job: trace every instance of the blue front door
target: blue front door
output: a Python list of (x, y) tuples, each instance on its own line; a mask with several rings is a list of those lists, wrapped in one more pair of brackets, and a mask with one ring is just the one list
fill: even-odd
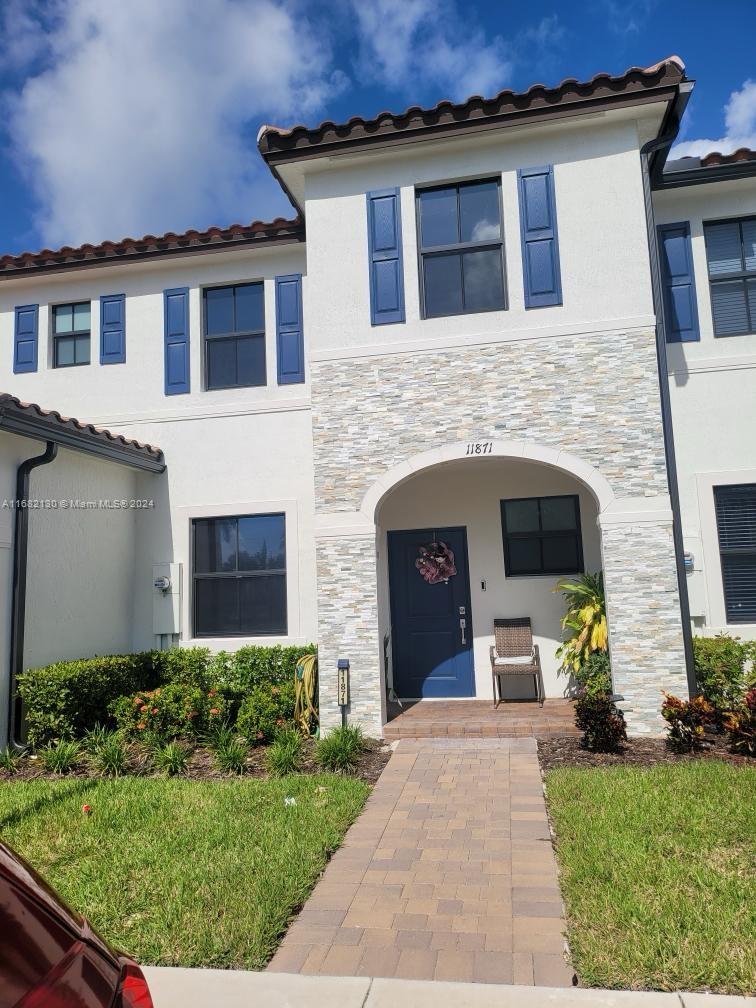
[[(465, 697), (474, 695), (472, 646), (472, 629), (466, 533), (465, 528), (431, 528), (388, 533), (388, 554), (394, 691), (401, 698), (428, 698)], [(434, 542), (442, 542), (453, 552), (456, 571), (447, 581), (429, 584), (415, 565), (422, 547)]]

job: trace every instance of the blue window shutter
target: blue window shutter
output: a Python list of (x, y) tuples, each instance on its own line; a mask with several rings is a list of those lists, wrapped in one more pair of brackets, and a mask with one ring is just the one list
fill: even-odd
[(190, 392), (189, 331), (189, 317), (188, 306), (189, 292), (188, 287), (164, 290), (165, 340), (164, 354), (165, 360), (165, 394), (170, 395)]
[(523, 262), (525, 308), (535, 308), (562, 304), (562, 296), (553, 172), (553, 166), (542, 166), (518, 170), (518, 180), (521, 238)]
[(405, 322), (400, 193), (398, 188), (367, 192), (367, 210), (371, 319), (372, 325)]
[(13, 366), (14, 373), (37, 372), (38, 352), (38, 305), (15, 307), (14, 349)]
[(125, 363), (125, 294), (105, 295), (100, 297), (100, 364), (106, 364)]
[(302, 383), (305, 379), (304, 351), (302, 309), (302, 279), (300, 274), (275, 277), (277, 356), (278, 385)]
[(658, 227), (659, 245), (663, 290), (664, 311), (667, 342), (681, 342), (698, 341), (700, 337), (697, 308), (695, 281), (693, 267), (689, 222), (662, 225)]

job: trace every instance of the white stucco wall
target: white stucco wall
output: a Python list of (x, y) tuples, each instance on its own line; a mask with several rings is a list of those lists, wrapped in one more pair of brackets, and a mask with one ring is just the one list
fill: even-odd
[[(131, 647), (133, 586), (136, 526), (134, 510), (77, 509), (57, 507), (30, 508), (29, 523), (24, 668), (36, 667), (57, 660), (128, 651)], [(55, 461), (31, 472), (29, 500), (42, 502), (120, 500), (134, 498), (137, 480), (134, 470), (61, 448)], [(14, 509), (7, 504), (15, 499), (17, 466), (24, 460), (42, 454), (45, 444), (0, 431), (0, 749), (6, 742), (10, 664), (9, 659), (14, 520)]]
[[(139, 496), (154, 500), (154, 508), (139, 512), (134, 591), (134, 648), (153, 647), (152, 564), (170, 562), (182, 564), (181, 643), (233, 650), (247, 643), (305, 643), (317, 639), (315, 568), (313, 537), (313, 473), (309, 407), (303, 405), (296, 409), (249, 411), (221, 418), (191, 417), (162, 423), (146, 422), (128, 425), (130, 433), (162, 447), (169, 464), (166, 473), (157, 478), (140, 473)], [(282, 512), (286, 517), (288, 635), (281, 637), (192, 638), (191, 523), (194, 518), (263, 513)]]
[[(314, 359), (369, 353), (389, 347), (398, 352), (466, 343), (545, 337), (554, 332), (578, 332), (649, 324), (652, 311), (637, 132), (634, 121), (593, 121), (589, 124), (504, 131), (500, 136), (415, 144), (370, 158), (356, 157), (330, 163), (327, 170), (314, 171), (306, 177), (308, 253), (307, 303), (309, 344)], [(421, 320), (414, 186), (423, 184), (501, 176), (508, 310)], [(534, 310), (525, 309), (524, 302), (516, 169), (545, 163), (553, 164), (564, 305)], [(403, 324), (370, 326), (366, 191), (396, 186), (401, 187), (404, 284), (407, 322)]]
[(756, 334), (721, 338), (714, 337), (703, 225), (705, 221), (756, 214), (756, 179), (700, 185), (654, 194), (656, 224), (690, 221), (690, 228), (701, 341), (668, 345), (667, 352), (685, 549), (693, 554), (695, 570), (688, 578), (695, 631), (711, 635), (723, 629), (745, 638), (756, 638), (756, 624), (734, 624), (727, 627), (714, 507), (713, 486), (737, 483), (756, 483)]
[[(274, 276), (305, 271), (304, 247), (284, 245), (261, 250), (213, 252), (156, 261), (82, 269), (0, 285), (0, 376), (3, 388), (16, 395), (89, 420), (106, 418), (111, 422), (189, 415), (199, 411), (208, 414), (244, 409), (274, 400), (279, 404), (302, 399), (303, 385), (277, 386), (276, 370), (275, 303)], [(259, 388), (208, 391), (204, 387), (202, 325), (202, 287), (259, 280), (265, 281), (265, 308), (267, 385)], [(184, 395), (164, 396), (164, 313), (163, 290), (177, 287), (189, 287), (190, 362), (191, 392)], [(51, 306), (81, 300), (92, 302), (91, 365), (57, 369), (52, 367)], [(125, 364), (99, 365), (99, 296), (122, 293), (126, 295), (126, 359)], [(39, 304), (39, 368), (37, 373), (13, 375), (12, 368), (14, 305)]]
[[(378, 569), (380, 638), (390, 631), (388, 573), (387, 566), (387, 531), (417, 528), (463, 526), (467, 528), (476, 697), (488, 699), (492, 694), (489, 648), (493, 641), (493, 619), (500, 617), (530, 616), (535, 643), (539, 644), (546, 696), (563, 696), (569, 678), (559, 671), (555, 651), (562, 637), (559, 623), (564, 612), (563, 597), (553, 590), (559, 578), (554, 575), (534, 577), (505, 577), (500, 501), (508, 498), (579, 494), (585, 570), (595, 571), (601, 568), (599, 531), (596, 524), (597, 508), (592, 494), (585, 486), (565, 473), (531, 462), (491, 459), (446, 463), (415, 475), (387, 495), (378, 512)], [(532, 695), (532, 683), (508, 680), (508, 695)]]
[[(313, 487), (309, 384), (277, 385), (274, 277), (306, 271), (304, 248), (298, 244), (266, 248), (191, 255), (149, 263), (81, 270), (0, 287), (0, 338), (2, 387), (19, 396), (162, 448), (168, 465), (166, 474), (139, 476), (139, 496), (155, 505), (137, 513), (128, 624), (122, 649), (151, 647), (159, 643), (153, 633), (153, 563), (173, 562), (182, 564), (181, 643), (193, 644), (191, 613), (191, 567), (190, 534), (192, 518), (282, 511), (286, 514), (288, 609), (288, 632), (285, 637), (213, 638), (199, 642), (215, 648), (236, 648), (246, 643), (296, 643), (316, 638), (315, 560), (312, 539)], [(202, 290), (208, 286), (261, 280), (265, 282), (266, 386), (212, 391), (205, 389), (203, 365)], [(191, 393), (173, 396), (164, 395), (164, 289), (189, 286)], [(51, 305), (76, 300), (92, 301), (91, 365), (57, 370), (51, 367)], [(99, 296), (110, 293), (126, 293), (126, 364), (99, 365)], [(36, 374), (12, 375), (13, 306), (26, 303), (39, 303), (39, 369)], [(305, 301), (305, 341), (308, 336), (308, 307)]]
[[(55, 660), (128, 652), (131, 648), (135, 538), (135, 509), (97, 509), (40, 509), (30, 511), (27, 580), (27, 598), (24, 667), (38, 667)], [(30, 498), (41, 500), (130, 500), (135, 497), (136, 479), (134, 470), (62, 449), (54, 462), (31, 472)]]

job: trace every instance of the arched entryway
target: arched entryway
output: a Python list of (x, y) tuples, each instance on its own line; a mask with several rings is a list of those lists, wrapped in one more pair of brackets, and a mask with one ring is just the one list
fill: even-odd
[[(376, 509), (378, 616), (389, 696), (405, 699), (493, 698), (489, 651), (495, 618), (528, 617), (539, 649), (546, 697), (562, 697), (569, 685), (554, 654), (561, 638), (562, 596), (554, 590), (559, 578), (602, 568), (597, 500), (585, 484), (563, 470), (521, 457), (476, 456), (437, 463), (419, 470), (385, 493)], [(454, 555), (454, 573), (446, 580), (428, 583), (415, 562), (431, 542), (440, 542)], [(505, 695), (514, 700), (533, 696), (533, 680), (524, 678), (504, 680)]]
[(618, 495), (601, 473), (574, 452), (530, 441), (496, 440), (454, 443), (403, 458), (369, 481), (353, 470), (346, 475), (347, 486), (361, 483), (365, 487), (356, 510), (316, 510), (321, 723), (326, 729), (342, 717), (336, 699), (336, 671), (339, 660), (349, 661), (351, 682), (348, 716), (375, 734), (387, 721), (386, 699), (394, 677), (397, 607), (392, 610), (390, 533), (410, 533), (399, 566), (416, 578), (414, 559), (426, 533), (430, 539), (442, 531), (462, 545), (467, 590), (464, 599), (453, 598), (445, 632), (461, 634), (460, 617), (466, 620), (468, 667), (455, 674), (452, 696), (491, 697), (490, 663), (487, 656), (495, 616), (529, 616), (542, 651), (546, 695), (561, 696), (567, 682), (559, 677), (554, 652), (559, 639), (560, 597), (551, 592), (560, 575), (553, 566), (539, 573), (513, 571), (504, 554), (501, 501), (545, 501), (570, 498), (576, 499), (584, 569), (604, 571), (615, 690), (624, 694), (629, 726), (643, 732), (660, 730), (659, 697), (662, 688), (685, 695), (685, 680), (669, 499), (656, 494), (632, 497)]

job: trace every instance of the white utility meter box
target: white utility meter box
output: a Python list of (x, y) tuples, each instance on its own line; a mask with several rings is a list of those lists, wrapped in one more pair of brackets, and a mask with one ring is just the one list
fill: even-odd
[(181, 634), (181, 563), (176, 563), (153, 564), (152, 575), (153, 611), (153, 631), (154, 635)]

